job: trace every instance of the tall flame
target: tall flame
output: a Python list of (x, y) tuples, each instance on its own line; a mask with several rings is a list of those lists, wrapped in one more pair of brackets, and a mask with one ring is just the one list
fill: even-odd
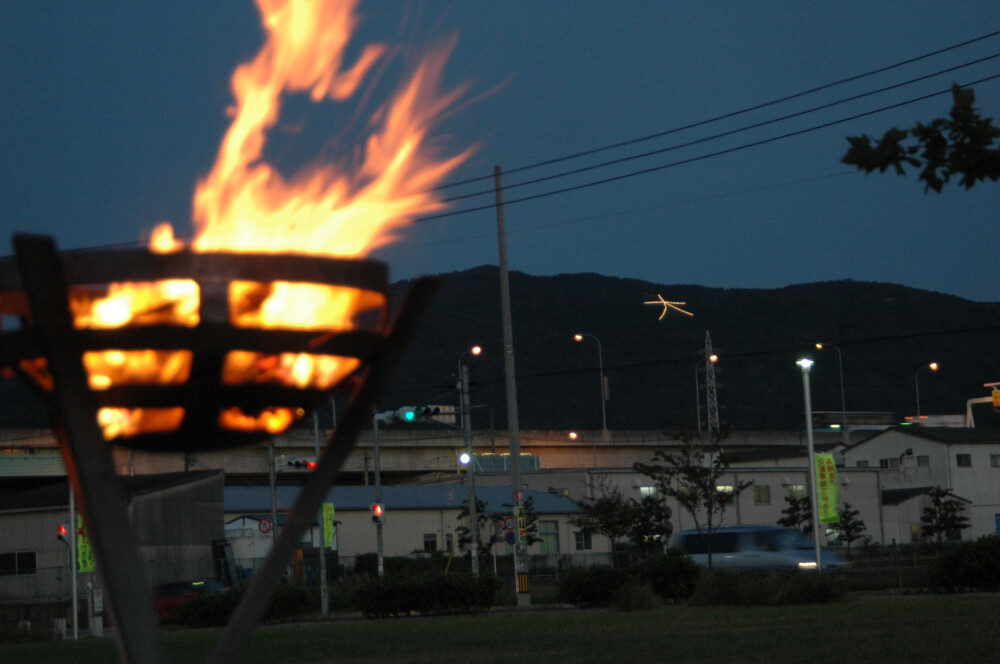
[[(194, 251), (281, 252), (357, 258), (392, 239), (393, 229), (443, 206), (433, 188), (468, 157), (469, 152), (440, 157), (427, 140), (435, 121), (456, 102), (464, 90), (439, 91), (443, 68), (453, 43), (425, 57), (394, 96), (371, 116), (367, 141), (357, 149), (354, 167), (316, 162), (287, 178), (263, 158), (268, 135), (280, 118), (284, 94), (307, 94), (313, 103), (344, 102), (356, 95), (389, 49), (379, 44), (366, 46), (352, 64), (345, 55), (358, 21), (355, 11), (359, 0), (257, 0), (266, 39), (259, 53), (234, 71), (231, 81), (235, 102), (230, 110), (233, 118), (222, 142), (213, 168), (197, 185), (193, 200)], [(382, 295), (349, 288), (310, 284), (234, 282), (230, 287), (231, 323), (240, 327), (334, 330), (352, 329), (357, 311), (385, 305)], [(81, 292), (74, 296), (75, 323), (80, 328), (108, 328), (152, 323), (197, 326), (198, 286), (183, 282), (115, 285), (103, 300)], [(328, 389), (358, 366), (358, 359), (297, 353), (261, 354), (235, 349), (227, 356), (221, 382), (231, 384), (275, 381), (288, 386)], [(87, 354), (86, 363), (94, 389), (141, 383), (171, 384), (186, 376), (191, 360), (187, 351), (107, 351)], [(171, 410), (103, 409), (99, 417), (107, 438), (174, 428), (183, 415)], [(255, 416), (234, 410), (219, 415), (224, 427), (279, 431), (293, 418), (289, 411), (267, 410)], [(167, 222), (155, 229), (149, 249), (163, 253), (184, 249)]]
[(430, 190), (466, 158), (466, 154), (439, 159), (426, 143), (435, 120), (460, 97), (460, 89), (439, 96), (437, 91), (449, 47), (426, 57), (395, 97), (373, 115), (371, 132), (354, 173), (347, 173), (331, 164), (316, 164), (287, 179), (262, 159), (268, 132), (278, 121), (284, 94), (307, 93), (313, 102), (344, 101), (356, 93), (375, 64), (386, 55), (386, 46), (368, 45), (352, 66), (345, 63), (345, 53), (356, 25), (356, 0), (258, 0), (267, 38), (256, 58), (238, 67), (231, 78), (234, 97), (233, 120), (225, 136), (212, 171), (199, 183), (194, 198), (195, 250), (204, 251), (220, 250), (315, 253), (339, 256), (357, 256), (390, 239), (391, 230), (419, 215), (439, 209), (441, 204)]

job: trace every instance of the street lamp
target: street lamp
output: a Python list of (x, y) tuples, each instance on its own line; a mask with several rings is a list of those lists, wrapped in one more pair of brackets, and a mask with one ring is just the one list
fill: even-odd
[(706, 404), (709, 400), (708, 395), (709, 390), (706, 361), (715, 364), (718, 360), (718, 354), (711, 354), (705, 359), (701, 359), (697, 361), (694, 369), (695, 375), (696, 412), (698, 432), (702, 431), (700, 415), (700, 404), (699, 381), (698, 372), (700, 367), (705, 363), (706, 371)]
[(845, 444), (850, 445), (850, 437), (848, 432), (846, 414), (846, 406), (844, 384), (842, 358), (841, 350), (836, 345), (820, 343), (815, 343), (816, 350), (822, 350), (826, 345), (837, 351), (838, 357), (838, 363), (840, 382), (840, 386), (842, 413), (841, 425)]
[(469, 354), (477, 356), (482, 352), (482, 348), (477, 345), (462, 352), (458, 358), (459, 386), (461, 401), (462, 422), (465, 441), (465, 451), (462, 458), (463, 463), (467, 465), (469, 481), (469, 499), (471, 566), (474, 575), (479, 576), (478, 543), (478, 522), (476, 502), (474, 460), (472, 444), (472, 434), (471, 411), (469, 392), (469, 375), (468, 366), (461, 361)]
[(606, 441), (608, 437), (608, 433), (606, 417), (606, 404), (607, 398), (606, 383), (603, 366), (602, 346), (600, 341), (595, 335), (584, 333), (579, 333), (574, 335), (574, 341), (581, 342), (585, 338), (592, 338), (597, 344), (599, 365), (602, 423), (602, 438)]
[(814, 548), (817, 571), (822, 571), (821, 550), (819, 536), (819, 518), (813, 433), (811, 396), (809, 375), (813, 361), (805, 357), (796, 362), (802, 370), (806, 417), (808, 462), (808, 495), (810, 499), (812, 520)]
[(927, 365), (918, 368), (915, 373), (915, 382), (916, 404), (916, 415), (919, 419), (921, 415), (920, 405), (919, 386), (919, 372), (924, 369), (929, 369), (936, 372), (939, 368), (939, 364), (936, 362), (932, 362)]

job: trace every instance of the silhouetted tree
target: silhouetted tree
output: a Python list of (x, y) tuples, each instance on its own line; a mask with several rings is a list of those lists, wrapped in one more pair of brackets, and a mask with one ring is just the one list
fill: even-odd
[[(882, 173), (892, 166), (899, 175), (905, 174), (905, 165), (920, 169), (919, 179), (925, 182), (925, 192), (931, 190), (940, 193), (953, 176), (961, 176), (959, 183), (967, 189), (984, 180), (997, 181), (1000, 176), (1000, 150), (995, 145), (1000, 137), (1000, 129), (994, 125), (991, 118), (983, 118), (974, 107), (975, 93), (971, 88), (965, 89), (956, 84), (951, 88), (954, 102), (949, 118), (937, 118), (927, 125), (920, 123), (909, 129), (890, 128), (880, 140), (874, 140), (866, 135), (847, 137), (850, 147), (842, 159), (844, 163), (856, 166), (867, 174), (877, 169)], [(906, 144), (906, 140), (912, 137), (914, 142)]]
[(711, 538), (713, 530), (721, 524), (726, 506), (735, 501), (743, 490), (752, 485), (752, 481), (739, 481), (723, 489), (719, 481), (727, 472), (727, 465), (723, 460), (721, 442), (729, 436), (729, 428), (712, 432), (712, 443), (703, 444), (688, 432), (679, 432), (674, 437), (681, 443), (676, 449), (656, 451), (651, 464), (635, 463), (632, 468), (654, 480), (661, 495), (676, 500), (679, 506), (692, 516), (696, 530), (705, 542), (709, 569), (713, 568)]
[(782, 511), (782, 517), (777, 520), (778, 525), (798, 530), (806, 534), (812, 534), (812, 520), (811, 501), (808, 495), (800, 497), (788, 496), (785, 497), (786, 506)]
[(867, 529), (866, 525), (860, 517), (860, 511), (852, 509), (851, 504), (845, 502), (839, 512), (840, 519), (836, 526), (840, 534), (840, 538), (846, 543), (847, 549), (847, 555), (850, 559), (851, 547), (852, 543), (863, 538), (863, 534)]
[(937, 486), (927, 491), (932, 504), (924, 509), (921, 518), (923, 537), (934, 538), (936, 543), (941, 544), (944, 539), (956, 540), (960, 539), (960, 530), (970, 527), (968, 519), (963, 513), (965, 508), (962, 502), (950, 495), (951, 489)]

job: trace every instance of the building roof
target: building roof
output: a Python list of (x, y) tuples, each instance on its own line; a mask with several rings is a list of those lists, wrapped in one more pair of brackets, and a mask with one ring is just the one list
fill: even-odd
[[(724, 452), (722, 458), (725, 463), (731, 465), (754, 462), (764, 460), (774, 460), (804, 457), (808, 456), (808, 446), (773, 446)], [(816, 442), (813, 447), (816, 453), (834, 453), (843, 448), (844, 444), (840, 442), (822, 443)]]
[[(381, 488), (381, 502), (387, 510), (460, 510), (468, 497), (468, 487), (463, 485), (386, 485)], [(269, 486), (225, 486), (224, 508), (226, 513), (269, 514), (271, 504)], [(327, 493), (326, 502), (332, 502), (338, 511), (353, 510), (367, 510), (375, 501), (375, 486), (336, 486)], [(573, 514), (581, 512), (576, 504), (569, 498), (538, 491), (525, 489), (525, 497), (533, 498), (535, 514)], [(512, 502), (512, 493), (510, 485), (476, 485), (476, 498), (485, 503), (487, 512), (503, 513)], [(297, 486), (279, 486), (275, 488), (277, 511), (285, 511), (291, 508), (301, 488)]]
[(870, 438), (853, 445), (847, 450), (852, 450), (871, 442), (891, 432), (899, 433), (943, 444), (1000, 444), (1000, 429), (990, 428), (963, 428), (941, 427), (902, 426), (888, 429)]
[[(905, 488), (882, 490), (882, 501), (883, 505), (898, 505), (917, 497), (925, 494), (934, 488), (926, 485), (922, 487)], [(960, 497), (949, 492), (948, 494), (961, 501), (968, 503), (972, 503), (967, 499)]]
[[(57, 480), (46, 479), (35, 486), (27, 489), (0, 494), (0, 512), (69, 508), (68, 481), (64, 478)], [(127, 496), (134, 497), (160, 491), (195, 481), (217, 476), (224, 472), (217, 470), (201, 470), (195, 471), (118, 477)]]

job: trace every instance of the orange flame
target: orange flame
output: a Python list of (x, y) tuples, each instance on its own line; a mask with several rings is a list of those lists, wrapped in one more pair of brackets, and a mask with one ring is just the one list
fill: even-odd
[[(366, 46), (352, 64), (345, 55), (358, 21), (355, 10), (359, 0), (257, 0), (266, 39), (257, 56), (236, 68), (230, 82), (235, 99), (232, 118), (211, 171), (198, 183), (193, 199), (194, 251), (283, 252), (356, 258), (393, 239), (393, 230), (417, 217), (443, 207), (433, 188), (467, 158), (469, 152), (441, 157), (427, 141), (436, 120), (458, 100), (464, 90), (437, 92), (450, 45), (426, 57), (392, 99), (372, 115), (371, 131), (351, 171), (333, 164), (315, 163), (287, 179), (262, 158), (268, 134), (280, 118), (283, 94), (307, 93), (312, 102), (344, 102), (356, 94), (389, 48), (378, 44)], [(310, 284), (234, 282), (230, 287), (231, 322), (234, 326), (315, 330), (349, 330), (358, 311), (386, 305), (382, 296), (356, 289)], [(105, 328), (147, 324), (198, 325), (198, 285), (176, 280), (143, 285), (115, 284), (103, 299), (80, 293), (74, 296), (75, 325), (82, 328)], [(358, 367), (355, 359), (296, 353), (268, 355), (237, 350), (228, 355), (220, 382), (232, 384), (276, 381), (284, 385), (328, 389)], [(86, 363), (92, 386), (98, 389), (137, 382), (164, 383), (178, 382), (191, 358), (184, 350), (110, 351), (88, 353)], [(174, 427), (179, 416), (168, 410), (152, 415), (149, 410), (104, 409), (99, 416), (107, 438)], [(252, 416), (233, 409), (220, 415), (220, 422), (235, 429), (278, 431), (300, 415), (276, 409)], [(149, 249), (162, 253), (184, 249), (166, 222), (154, 231)]]

